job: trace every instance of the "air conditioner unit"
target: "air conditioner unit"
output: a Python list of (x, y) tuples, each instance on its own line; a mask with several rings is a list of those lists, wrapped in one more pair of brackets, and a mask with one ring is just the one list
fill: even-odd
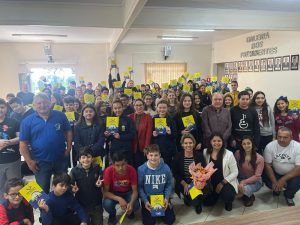
[(167, 59), (171, 54), (171, 50), (172, 50), (171, 46), (164, 46), (164, 59), (167, 60)]

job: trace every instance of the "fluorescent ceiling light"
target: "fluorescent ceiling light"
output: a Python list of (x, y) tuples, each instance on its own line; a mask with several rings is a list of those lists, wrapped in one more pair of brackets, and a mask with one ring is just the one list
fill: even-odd
[(186, 41), (190, 41), (194, 39), (196, 39), (199, 37), (193, 37), (177, 36), (159, 36), (157, 37), (163, 40), (179, 40)]
[(191, 32), (212, 32), (216, 30), (213, 29), (176, 29), (176, 31), (180, 31)]
[(12, 34), (12, 36), (16, 36), (23, 37), (21, 36), (26, 37), (68, 37), (68, 35), (56, 34)]

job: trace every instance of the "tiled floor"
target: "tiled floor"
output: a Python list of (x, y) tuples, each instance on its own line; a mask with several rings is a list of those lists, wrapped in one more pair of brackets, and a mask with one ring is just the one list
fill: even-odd
[[(174, 208), (176, 215), (176, 225), (185, 225), (198, 222), (217, 220), (223, 218), (252, 213), (254, 212), (261, 211), (271, 210), (276, 208), (287, 207), (285, 200), (282, 194), (278, 197), (273, 197), (271, 191), (264, 186), (259, 192), (255, 194), (256, 198), (253, 207), (244, 207), (241, 200), (236, 199), (233, 204), (233, 210), (229, 212), (224, 210), (223, 203), (219, 200), (218, 204), (213, 207), (203, 207), (203, 212), (199, 215), (195, 212), (193, 208), (188, 207), (184, 205), (182, 200), (177, 197), (175, 194), (172, 203), (173, 201)], [(134, 220), (130, 220), (127, 218), (124, 219), (123, 224), (126, 225), (142, 225), (140, 212), (138, 212)], [(298, 192), (294, 199), (296, 205), (300, 205), (300, 192)], [(105, 211), (104, 216), (104, 224), (107, 225), (107, 217), (108, 215)], [(120, 218), (122, 212), (119, 209), (118, 218)], [(38, 209), (35, 213), (37, 219), (39, 214)], [(39, 225), (41, 223), (36, 222), (35, 225)], [(156, 224), (163, 224), (163, 222), (159, 222)]]

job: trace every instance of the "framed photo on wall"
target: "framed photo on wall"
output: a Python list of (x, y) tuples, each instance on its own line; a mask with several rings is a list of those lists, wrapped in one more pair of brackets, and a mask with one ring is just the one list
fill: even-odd
[(254, 61), (254, 72), (259, 72), (260, 68), (260, 61), (261, 60), (257, 59), (255, 60)]
[(243, 72), (248, 72), (248, 61), (246, 60), (244, 61), (243, 62)]
[(290, 69), (293, 70), (298, 70), (299, 62), (299, 55), (291, 55), (291, 60)]
[(267, 70), (268, 72), (272, 72), (274, 69), (274, 58), (268, 58), (267, 61)]
[(248, 72), (253, 72), (254, 62), (253, 60), (249, 60), (248, 63)]
[(265, 59), (261, 59), (260, 62), (260, 71), (262, 72), (266, 72), (267, 66), (267, 59), (263, 58)]
[(282, 59), (282, 71), (288, 71), (290, 68), (290, 56), (283, 56)]
[(235, 63), (231, 62), (229, 64), (229, 74), (232, 74), (234, 69), (234, 64)]
[(243, 72), (243, 66), (242, 61), (238, 61), (238, 72)]
[(227, 75), (229, 74), (229, 63), (225, 63), (224, 66), (224, 74)]
[(282, 57), (275, 57), (274, 71), (281, 71), (282, 63)]

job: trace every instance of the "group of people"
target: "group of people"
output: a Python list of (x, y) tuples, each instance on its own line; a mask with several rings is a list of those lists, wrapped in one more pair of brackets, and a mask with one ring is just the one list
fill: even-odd
[[(300, 121), (299, 115), (288, 110), (288, 99), (282, 96), (277, 99), (273, 111), (267, 103), (265, 94), (260, 91), (254, 92), (250, 89), (238, 92), (238, 81), (231, 81), (231, 92), (227, 87), (213, 93), (206, 93), (206, 83), (202, 79), (200, 84), (188, 80), (192, 93), (183, 93), (180, 85), (162, 91), (158, 84), (153, 84), (152, 91), (149, 83), (136, 88), (132, 80), (123, 82), (123, 88), (115, 88), (113, 82), (120, 80), (119, 74), (115, 80), (109, 73), (109, 87), (98, 86), (93, 90), (92, 82), (76, 87), (76, 82), (71, 82), (66, 94), (66, 87), (53, 90), (49, 84), (42, 92), (35, 95), (30, 93), (27, 86), (15, 97), (10, 94), (7, 100), (0, 99), (0, 190), (2, 198), (0, 206), (0, 224), (33, 224), (34, 220), (31, 206), (25, 201), (19, 193), (24, 184), (21, 178), (29, 172), (33, 173), (37, 182), (48, 195), (49, 199), (40, 201), (41, 222), (46, 225), (69, 224), (103, 224), (103, 208), (109, 215), (108, 224), (116, 224), (116, 204), (120, 206), (129, 219), (134, 219), (136, 211), (141, 208), (143, 225), (155, 224), (157, 217), (152, 216), (151, 196), (163, 195), (164, 216), (161, 217), (166, 224), (173, 224), (176, 217), (171, 201), (173, 189), (179, 197), (183, 197), (184, 205), (193, 206), (199, 215), (202, 211), (202, 205), (210, 206), (216, 204), (219, 198), (223, 199), (225, 210), (230, 211), (236, 197), (241, 198), (246, 207), (252, 206), (255, 199), (254, 193), (260, 189), (264, 182), (276, 196), (283, 192), (288, 206), (295, 205), (293, 199), (300, 186), (300, 145), (299, 141)], [(204, 167), (212, 161), (217, 170), (202, 190), (204, 194), (192, 199), (189, 192), (190, 186), (193, 182), (188, 166), (193, 162), (200, 163)], [(107, 131), (107, 117), (118, 117), (118, 126), (116, 132)], [(123, 92), (125, 88), (142, 94), (142, 98), (133, 98)], [(85, 94), (94, 96), (94, 102), (85, 102)], [(156, 121), (165, 121), (164, 131), (158, 128)], [(23, 155), (25, 163), (20, 162)], [(68, 175), (67, 170), (72, 167)]]

